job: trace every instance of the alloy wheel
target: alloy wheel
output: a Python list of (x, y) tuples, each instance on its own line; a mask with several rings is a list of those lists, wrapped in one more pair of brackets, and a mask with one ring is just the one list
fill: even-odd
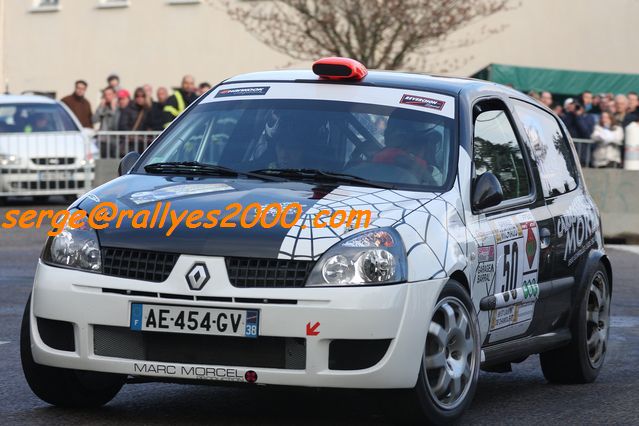
[(607, 341), (609, 326), (609, 315), (610, 301), (607, 282), (603, 272), (599, 271), (592, 278), (588, 294), (586, 313), (586, 344), (589, 361), (593, 368), (597, 368), (602, 364), (607, 348)]
[(423, 369), (426, 375), (427, 386), (433, 400), (440, 408), (449, 410), (455, 408), (463, 401), (471, 386), (478, 361), (478, 347), (476, 341), (477, 335), (476, 322), (471, 320), (470, 314), (464, 304), (455, 297), (446, 297), (437, 304), (429, 327), (423, 359)]

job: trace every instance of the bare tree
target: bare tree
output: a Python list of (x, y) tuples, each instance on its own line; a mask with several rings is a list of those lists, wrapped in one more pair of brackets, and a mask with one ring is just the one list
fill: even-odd
[(224, 4), (229, 15), (244, 25), (247, 30), (267, 45), (295, 59), (308, 60), (324, 56), (345, 56), (357, 59), (370, 68), (387, 69), (418, 69), (426, 70), (433, 67), (428, 55), (453, 48), (471, 45), (482, 36), (503, 30), (503, 28), (482, 28), (479, 32), (450, 43), (449, 36), (459, 30), (482, 19), (510, 8), (509, 0), (292, 0), (248, 1), (226, 0)]

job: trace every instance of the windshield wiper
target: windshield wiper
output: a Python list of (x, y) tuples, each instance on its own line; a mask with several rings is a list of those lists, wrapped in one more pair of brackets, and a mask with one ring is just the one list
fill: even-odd
[(170, 162), (154, 163), (144, 166), (145, 171), (152, 173), (185, 174), (183, 173), (211, 176), (241, 176), (268, 181), (286, 181), (283, 177), (272, 176), (255, 172), (245, 172), (239, 171), (223, 166), (203, 163), (195, 161), (185, 161), (181, 162)]
[(395, 189), (395, 184), (373, 181), (353, 175), (316, 169), (304, 168), (276, 168), (274, 169), (264, 169), (254, 170), (249, 173), (265, 174), (291, 179), (310, 180), (321, 182), (326, 182), (351, 184), (368, 186), (389, 189)]

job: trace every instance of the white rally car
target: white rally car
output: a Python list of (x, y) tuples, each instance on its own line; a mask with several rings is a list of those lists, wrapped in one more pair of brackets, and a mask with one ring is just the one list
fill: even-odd
[[(138, 227), (124, 220), (120, 227), (68, 229), (47, 241), (38, 264), (32, 295), (25, 311), (21, 344), (24, 373), (35, 394), (52, 405), (95, 406), (109, 402), (126, 382), (141, 376), (147, 380), (237, 382), (253, 385), (395, 389), (399, 413), (438, 423), (456, 420), (473, 400), (480, 368), (503, 372), (532, 353), (540, 353), (542, 371), (549, 382), (593, 382), (601, 368), (606, 354), (612, 274), (602, 241), (598, 211), (587, 191), (567, 132), (553, 112), (513, 89), (481, 81), (385, 72), (368, 72), (360, 63), (339, 57), (316, 61), (312, 71), (281, 71), (242, 75), (220, 83), (187, 109), (142, 155), (131, 153), (122, 160), (120, 177), (88, 193), (69, 208), (90, 211), (102, 201), (137, 211), (168, 201), (177, 214), (195, 209), (224, 211), (230, 203), (258, 206), (299, 204), (303, 210), (292, 226), (239, 227), (247, 215), (226, 217), (226, 226), (178, 227), (169, 238), (159, 226)], [(323, 210), (371, 210), (370, 226), (320, 226), (315, 214)]]
[(0, 95), (0, 204), (12, 196), (33, 196), (40, 200), (52, 195), (63, 195), (73, 200), (90, 189), (94, 175), (94, 160), (98, 150), (90, 140), (71, 111), (62, 103), (43, 96), (33, 95)]

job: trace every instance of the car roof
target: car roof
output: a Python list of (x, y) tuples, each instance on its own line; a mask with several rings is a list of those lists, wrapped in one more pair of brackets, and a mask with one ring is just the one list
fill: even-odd
[(389, 71), (370, 70), (365, 78), (357, 81), (349, 80), (334, 81), (321, 79), (310, 70), (280, 70), (276, 71), (257, 72), (238, 75), (224, 81), (223, 83), (256, 82), (261, 81), (279, 81), (320, 82), (324, 83), (366, 85), (430, 91), (454, 96), (463, 93), (471, 94), (489, 88), (493, 91), (500, 92), (508, 96), (522, 96), (522, 93), (504, 85), (477, 79), (441, 76), (437, 75)]
[(12, 95), (0, 94), (0, 104), (7, 104), (30, 103), (53, 104), (57, 104), (58, 102), (51, 98), (45, 96), (37, 95)]

